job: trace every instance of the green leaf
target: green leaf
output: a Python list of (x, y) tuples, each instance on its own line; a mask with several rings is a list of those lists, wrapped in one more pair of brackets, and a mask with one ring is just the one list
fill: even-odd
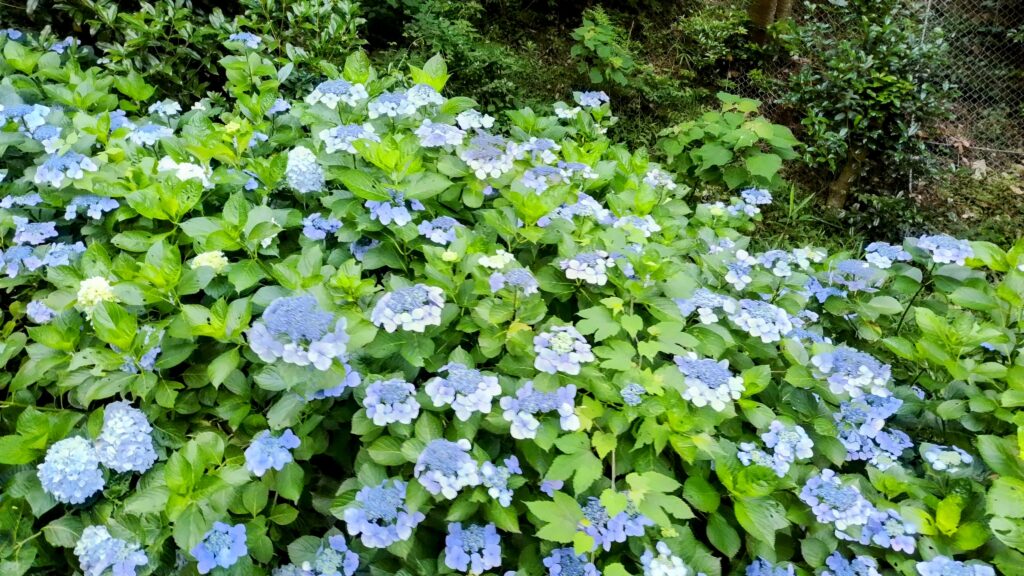
[(770, 546), (774, 546), (775, 538), (775, 532), (788, 526), (789, 522), (786, 518), (785, 508), (778, 502), (768, 497), (745, 498), (735, 501), (735, 515), (737, 520), (746, 532)]
[(935, 514), (936, 525), (942, 533), (948, 536), (952, 535), (957, 531), (960, 521), (963, 508), (963, 499), (960, 495), (953, 494), (940, 501), (936, 509), (936, 516)]
[(527, 502), (526, 504), (531, 513), (543, 523), (536, 526), (540, 527), (537, 533), (537, 537), (554, 542), (566, 544), (573, 542), (578, 524), (583, 518), (583, 513), (575, 499), (561, 492), (556, 492), (552, 502), (542, 501)]
[(996, 473), (1019, 480), (1024, 480), (1024, 461), (1018, 456), (1019, 452), (1014, 439), (988, 435), (984, 435), (977, 438), (977, 447), (985, 463)]
[(238, 366), (240, 362), (240, 354), (238, 348), (232, 348), (217, 356), (207, 367), (207, 374), (211, 383), (216, 387), (223, 383), (227, 378)]
[(734, 557), (738, 552), (741, 546), (741, 539), (737, 532), (722, 515), (716, 513), (709, 516), (707, 526), (707, 536), (710, 543), (727, 557)]
[(19, 435), (9, 435), (0, 437), (0, 464), (11, 465), (19, 465), (28, 464), (32, 462), (42, 455), (44, 450), (33, 448), (31, 440)]
[(376, 463), (387, 466), (394, 466), (403, 464), (407, 462), (406, 456), (402, 453), (402, 444), (400, 440), (390, 436), (382, 436), (368, 446), (367, 451), (371, 459)]
[(729, 163), (733, 158), (733, 152), (719, 144), (715, 143), (707, 143), (700, 147), (695, 153), (696, 158), (701, 162), (701, 170), (706, 171), (716, 167), (723, 166)]
[(64, 516), (53, 521), (42, 529), (45, 538), (47, 542), (54, 546), (68, 548), (73, 548), (79, 540), (84, 527), (82, 520), (76, 516)]
[(986, 496), (988, 514), (1016, 518), (1024, 518), (1024, 481), (1015, 478), (1003, 476), (995, 479)]
[(774, 154), (758, 153), (745, 158), (745, 165), (747, 169), (752, 175), (760, 177), (768, 181), (772, 180), (782, 167), (782, 159)]
[(689, 476), (684, 484), (684, 498), (692, 505), (699, 510), (706, 513), (714, 513), (719, 507), (721, 498), (717, 490), (704, 478), (697, 476)]
[(92, 323), (97, 336), (105, 342), (126, 351), (131, 349), (137, 330), (137, 323), (134, 317), (118, 304), (104, 300), (96, 306), (92, 313)]

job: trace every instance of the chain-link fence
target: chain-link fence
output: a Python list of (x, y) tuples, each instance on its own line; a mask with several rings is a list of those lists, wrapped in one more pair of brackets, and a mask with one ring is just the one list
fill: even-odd
[[(1024, 165), (1024, 0), (917, 0), (921, 5), (918, 15), (927, 30), (941, 30), (949, 46), (949, 65), (945, 75), (957, 88), (958, 95), (952, 104), (954, 118), (937, 133), (928, 135), (930, 146), (937, 156), (952, 165), (971, 168), (982, 175), (989, 170), (1003, 170)], [(735, 79), (740, 92), (763, 101), (767, 114), (784, 120), (785, 110), (779, 106), (784, 86), (783, 79), (794, 70), (796, 63), (779, 61)], [(793, 17), (798, 21), (823, 17), (821, 11), (810, 13), (800, 8), (797, 1)]]

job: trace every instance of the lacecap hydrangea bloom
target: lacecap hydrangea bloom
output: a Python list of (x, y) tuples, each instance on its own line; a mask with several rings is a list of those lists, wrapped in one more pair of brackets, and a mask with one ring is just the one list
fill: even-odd
[(643, 576), (695, 576), (694, 571), (678, 556), (674, 555), (669, 547), (665, 542), (659, 541), (654, 550), (646, 548), (640, 559), (643, 570)]
[(788, 473), (791, 464), (799, 460), (813, 457), (813, 443), (802, 427), (795, 425), (787, 425), (777, 420), (771, 423), (769, 431), (761, 435), (762, 440), (767, 448), (772, 449), (771, 455), (756, 449), (753, 444), (745, 443), (740, 443), (740, 450), (737, 455), (744, 465), (756, 464), (772, 468), (778, 477), (782, 478)]
[(99, 168), (91, 158), (75, 151), (68, 151), (62, 154), (53, 153), (48, 156), (42, 165), (38, 167), (33, 178), (34, 184), (48, 184), (55, 188), (60, 188), (64, 185), (65, 179), (72, 180), (78, 180), (84, 177), (86, 172), (96, 172)]
[(826, 380), (832, 393), (857, 398), (865, 394), (870, 394), (881, 397), (890, 397), (889, 384), (891, 380), (891, 369), (889, 365), (883, 364), (870, 355), (841, 344), (831, 351), (816, 354), (811, 360), (816, 377)]
[(341, 221), (332, 217), (325, 218), (318, 212), (310, 215), (303, 219), (303, 235), (312, 240), (321, 240), (326, 239), (327, 235), (336, 233), (340, 229), (342, 225)]
[(974, 257), (973, 249), (968, 241), (957, 239), (947, 235), (932, 235), (919, 237), (915, 243), (918, 248), (929, 252), (933, 261), (938, 264), (949, 264), (953, 263), (964, 266), (966, 259)]
[(336, 358), (344, 363), (348, 340), (346, 330), (347, 320), (343, 317), (335, 319), (334, 315), (321, 309), (315, 298), (309, 294), (277, 298), (264, 310), (260, 321), (255, 322), (246, 333), (250, 347), (264, 362), (273, 362), (280, 359), (288, 363), (300, 366), (312, 365), (318, 370), (325, 371), (329, 369)]
[(47, 239), (55, 237), (58, 235), (55, 222), (43, 222), (35, 223), (31, 222), (26, 218), (18, 216), (13, 216), (12, 221), (15, 225), (15, 231), (12, 241), (17, 244), (39, 245), (45, 243)]
[(865, 260), (872, 264), (880, 269), (889, 269), (895, 262), (902, 261), (908, 261), (912, 259), (912, 255), (901, 246), (897, 246), (884, 242), (873, 242), (866, 247), (865, 252)]
[(681, 393), (682, 397), (698, 407), (710, 406), (713, 410), (721, 412), (735, 400), (739, 399), (745, 389), (742, 377), (734, 375), (731, 371), (727, 360), (716, 361), (712, 359), (702, 358), (691, 352), (686, 356), (675, 356), (674, 361), (684, 377), (684, 389)]
[(642, 385), (632, 382), (629, 383), (620, 390), (620, 395), (626, 405), (631, 406), (639, 406), (643, 401), (643, 396), (646, 395), (647, 391)]
[(878, 565), (877, 561), (869, 556), (857, 556), (850, 560), (837, 551), (832, 553), (826, 560), (827, 571), (822, 572), (821, 576), (882, 576), (878, 569)]
[(95, 443), (96, 456), (103, 465), (118, 472), (136, 472), (143, 473), (150, 469), (157, 459), (152, 436), (153, 429), (145, 414), (125, 401), (109, 403), (104, 409), (103, 424), (100, 434)]
[(970, 468), (975, 458), (959, 447), (953, 446), (945, 446), (930, 444), (922, 446), (921, 452), (923, 457), (933, 470), (948, 473), (958, 473)]
[(765, 343), (777, 342), (792, 332), (794, 328), (790, 315), (783, 309), (770, 303), (759, 300), (742, 299), (735, 303), (735, 309), (730, 309), (727, 303), (725, 307), (729, 318), (737, 327)]
[(368, 417), (378, 426), (384, 426), (394, 423), (410, 424), (419, 415), (420, 405), (416, 398), (416, 389), (412, 384), (400, 379), (390, 379), (374, 382), (367, 387), (364, 405)]
[(248, 550), (246, 542), (246, 529), (244, 524), (231, 525), (221, 522), (214, 522), (213, 527), (204, 536), (203, 540), (193, 548), (190, 552), (197, 562), (197, 569), (200, 574), (206, 574), (218, 567), (229, 568), (235, 564), (239, 559), (248, 554)]
[(457, 127), (451, 125), (440, 123), (435, 123), (429, 119), (425, 119), (414, 133), (419, 139), (421, 146), (427, 148), (448, 147), (460, 145), (463, 141), (466, 135), (465, 131)]
[(474, 109), (470, 109), (459, 113), (456, 117), (456, 121), (460, 128), (464, 130), (486, 130), (492, 128), (496, 119), (489, 115), (480, 112)]
[(399, 226), (403, 226), (411, 222), (413, 212), (424, 211), (424, 206), (418, 199), (407, 199), (403, 193), (393, 190), (389, 190), (389, 199), (380, 201), (367, 200), (364, 205), (370, 212), (370, 218), (384, 225), (394, 223)]
[(967, 563), (955, 560), (946, 556), (937, 556), (928, 561), (921, 561), (916, 564), (915, 568), (920, 576), (995, 576), (996, 573), (992, 567), (980, 562), (973, 562)]
[(704, 324), (711, 324), (717, 322), (720, 318), (718, 312), (725, 309), (733, 310), (736, 302), (730, 297), (716, 293), (705, 288), (698, 288), (691, 297), (674, 300), (682, 317), (688, 317), (696, 311), (700, 322)]
[(425, 390), (435, 407), (451, 406), (460, 420), (465, 421), (470, 419), (474, 413), (490, 413), (494, 398), (501, 394), (501, 388), (496, 377), (458, 363), (449, 363), (439, 368), (439, 374), (426, 382)]
[(32, 300), (26, 307), (26, 316), (33, 322), (37, 324), (45, 324), (51, 321), (56, 316), (56, 312), (43, 302), (38, 300)]
[(60, 502), (71, 504), (81, 504), (94, 494), (103, 489), (105, 482), (94, 447), (85, 439), (77, 436), (60, 440), (49, 447), (43, 461), (38, 467), (37, 472), (42, 488)]
[(167, 117), (176, 115), (181, 112), (181, 105), (177, 102), (169, 99), (165, 99), (149, 106), (148, 111), (151, 114), (155, 114)]
[(837, 531), (836, 535), (841, 539), (859, 542), (863, 545), (873, 545), (909, 554), (914, 552), (916, 545), (915, 535), (918, 531), (915, 525), (905, 520), (896, 510), (887, 509), (885, 510), (875, 510), (869, 517), (867, 523), (859, 527), (859, 535), (855, 530)]
[(286, 429), (279, 435), (273, 435), (270, 430), (261, 431), (252, 440), (249, 447), (244, 451), (246, 468), (255, 475), (261, 477), (270, 469), (281, 471), (289, 463), (293, 461), (291, 450), (299, 447), (301, 441), (290, 429)]
[(119, 207), (118, 201), (112, 198), (101, 197), (94, 195), (82, 195), (74, 197), (66, 206), (65, 209), (64, 219), (71, 220), (77, 217), (79, 210), (84, 210), (86, 215), (90, 218), (96, 220), (101, 219), (105, 213), (115, 210)]
[(336, 534), (328, 537), (326, 546), (322, 544), (317, 550), (312, 561), (304, 561), (300, 567), (296, 567), (296, 576), (354, 576), (359, 566), (359, 555), (349, 548), (343, 535)]
[(443, 245), (447, 245), (456, 240), (456, 230), (463, 226), (455, 219), (448, 216), (441, 216), (431, 220), (423, 220), (418, 226), (418, 231), (420, 235), (436, 243)]
[(128, 134), (127, 139), (134, 144), (138, 146), (152, 146), (162, 140), (173, 136), (174, 132), (171, 128), (157, 124), (147, 124), (142, 126), (136, 127)]
[(609, 97), (604, 91), (582, 91), (582, 92), (573, 92), (574, 99), (579, 105), (588, 108), (596, 108), (611, 101)]
[(372, 125), (367, 123), (362, 125), (356, 124), (345, 124), (320, 131), (318, 137), (324, 142), (325, 150), (329, 155), (340, 150), (352, 154), (358, 153), (354, 143), (361, 141), (379, 142), (380, 138), (376, 134)]
[(543, 559), (543, 564), (547, 569), (548, 576), (600, 576), (600, 573), (592, 562), (589, 561), (586, 555), (577, 555), (572, 547), (553, 549), (550, 554)]
[(494, 524), (478, 525), (472, 524), (465, 527), (459, 522), (449, 523), (445, 543), (445, 564), (450, 568), (464, 573), (481, 574), (501, 565), (501, 553), (500, 538)]
[(510, 396), (502, 397), (500, 401), (504, 419), (511, 423), (511, 436), (516, 439), (530, 439), (535, 438), (540, 425), (537, 415), (556, 411), (560, 418), (560, 426), (563, 431), (573, 431), (579, 429), (580, 421), (575, 412), (575, 401), (576, 387), (572, 385), (561, 387), (551, 392), (543, 392), (535, 390), (532, 380), (526, 382), (517, 389), (514, 397)]
[(852, 460), (865, 460), (883, 470), (893, 465), (905, 449), (911, 446), (909, 438), (899, 430), (885, 430), (886, 419), (895, 414), (903, 402), (895, 397), (883, 397), (867, 394), (841, 404), (839, 412), (833, 414), (838, 432), (838, 438), (847, 450), (847, 457)]
[(337, 79), (321, 82), (305, 99), (306, 103), (312, 105), (319, 103), (324, 105), (331, 109), (336, 109), (339, 102), (352, 107), (369, 98), (365, 87), (361, 84), (352, 84), (344, 80)]
[(760, 557), (746, 567), (745, 576), (795, 576), (795, 570), (792, 564), (787, 563), (781, 564), (774, 564)]
[(412, 530), (425, 519), (424, 513), (410, 511), (405, 501), (407, 486), (404, 481), (391, 479), (383, 481), (380, 485), (363, 487), (358, 492), (352, 505), (344, 511), (344, 518), (349, 534), (353, 536), (359, 535), (363, 545), (370, 548), (384, 548), (396, 542), (407, 540), (412, 534)]
[(487, 489), (489, 495), (496, 500), (504, 507), (510, 506), (514, 491), (507, 485), (514, 474), (522, 474), (522, 470), (517, 457), (511, 456), (504, 460), (503, 466), (496, 465), (491, 462), (484, 462), (480, 467), (481, 484)]
[(588, 342), (573, 326), (554, 326), (534, 337), (534, 350), (536, 354), (534, 365), (536, 369), (546, 373), (553, 374), (560, 372), (571, 375), (579, 375), (582, 364), (594, 361), (595, 357)]
[(136, 576), (136, 568), (146, 565), (149, 560), (147, 556), (138, 545), (113, 537), (106, 527), (100, 525), (86, 526), (74, 548), (74, 554), (78, 559), (81, 570), (85, 576), (101, 576), (108, 574), (115, 576)]
[(325, 186), (325, 178), (324, 173), (314, 153), (304, 146), (297, 146), (288, 152), (285, 174), (288, 185), (298, 193), (303, 194), (322, 191)]
[(827, 469), (808, 479), (800, 494), (800, 499), (809, 506), (819, 522), (825, 524), (834, 524), (838, 530), (844, 530), (849, 527), (864, 525), (875, 512), (874, 508), (861, 494), (856, 486), (844, 484), (834, 471)]
[(847, 259), (835, 263), (828, 274), (828, 282), (843, 287), (852, 292), (875, 292), (884, 281), (886, 277), (885, 272), (868, 262), (863, 260)]
[(494, 255), (482, 256), (479, 258), (478, 263), (482, 266), (491, 269), (499, 270), (504, 268), (511, 263), (515, 261), (515, 256), (506, 251), (499, 248)]
[(489, 286), (492, 292), (496, 293), (503, 289), (508, 289), (522, 292), (523, 295), (527, 296), (538, 293), (539, 289), (539, 283), (533, 274), (527, 268), (514, 268), (504, 272), (496, 272), (492, 273), (488, 280)]
[(483, 180), (489, 178), (498, 178), (512, 169), (515, 161), (515, 151), (503, 137), (483, 132), (480, 132), (471, 139), (468, 146), (462, 147), (459, 157), (471, 168), (478, 179)]
[(428, 326), (436, 326), (441, 324), (441, 315), (444, 305), (444, 294), (441, 288), (420, 284), (416, 284), (405, 288), (401, 288), (385, 294), (378, 301), (371, 314), (372, 323), (390, 333), (399, 329), (416, 332), (424, 332)]
[(573, 280), (578, 279), (590, 284), (602, 286), (608, 282), (608, 270), (615, 267), (615, 259), (608, 253), (602, 250), (591, 252), (581, 253), (569, 258), (561, 259), (558, 266), (564, 271), (567, 278)]
[(454, 442), (442, 439), (436, 439), (428, 443), (418, 458), (414, 470), (414, 475), (430, 494), (443, 496), (448, 499), (454, 499), (462, 488), (476, 486), (481, 483), (479, 467), (470, 454), (471, 444), (466, 438)]
[(201, 267), (209, 267), (217, 274), (222, 273), (229, 263), (228, 259), (222, 251), (217, 250), (199, 253), (194, 257), (190, 265), (191, 269), (197, 269)]
[(655, 525), (652, 521), (635, 510), (631, 502), (626, 509), (611, 517), (607, 510), (598, 498), (590, 497), (582, 508), (584, 518), (580, 524), (579, 530), (592, 538), (594, 543), (592, 550), (602, 548), (609, 552), (613, 544), (625, 542), (629, 537), (640, 537), (644, 535), (644, 528)]

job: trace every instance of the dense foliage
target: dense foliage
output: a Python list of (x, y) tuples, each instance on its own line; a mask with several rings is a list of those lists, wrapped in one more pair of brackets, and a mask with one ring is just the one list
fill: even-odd
[(229, 95), (226, 105), (159, 100), (139, 74), (109, 71), (72, 42), (42, 48), (24, 33), (3, 31), (0, 86), (0, 224), (3, 309), (0, 350), (0, 573), (345, 575), (366, 574), (672, 575), (869, 574), (1024, 573), (1024, 465), (1018, 440), (1024, 375), (1019, 342), (1024, 301), (1024, 243), (1006, 252), (992, 244), (931, 235), (834, 255), (811, 246), (755, 252), (749, 243), (772, 192), (748, 187), (727, 202), (697, 204), (688, 200), (692, 175), (675, 176), (606, 137), (615, 117), (603, 92), (579, 92), (545, 110), (520, 109), (491, 118), (466, 98), (441, 94), (450, 73), (440, 57), (402, 74), (380, 74), (361, 52), (348, 57), (340, 74), (295, 95), (283, 89), (295, 68), (274, 64), (260, 36), (237, 32), (220, 64)]

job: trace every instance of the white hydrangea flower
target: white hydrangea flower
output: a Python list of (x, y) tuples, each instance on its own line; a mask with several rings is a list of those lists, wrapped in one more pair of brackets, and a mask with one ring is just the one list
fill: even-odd
[(77, 307), (85, 313), (91, 321), (92, 313), (96, 306), (102, 302), (106, 301), (111, 302), (116, 302), (117, 298), (112, 289), (111, 285), (106, 278), (99, 276), (95, 276), (81, 281), (77, 295)]
[(286, 173), (286, 178), (290, 187), (302, 194), (322, 191), (325, 185), (325, 176), (313, 152), (304, 146), (298, 146), (289, 151), (287, 160)]
[(200, 253), (194, 257), (191, 264), (191, 269), (197, 269), (204, 266), (212, 269), (219, 275), (230, 262), (221, 250), (217, 250)]

